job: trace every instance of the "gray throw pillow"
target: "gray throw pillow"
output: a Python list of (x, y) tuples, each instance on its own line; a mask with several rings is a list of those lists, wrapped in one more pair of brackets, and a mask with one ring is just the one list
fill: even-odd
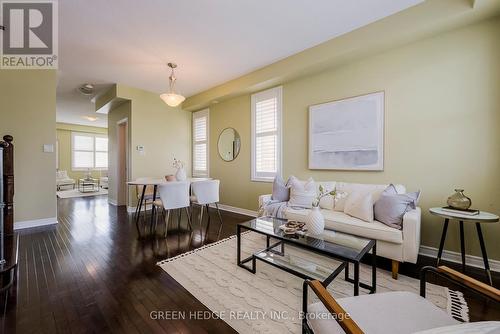
[(374, 219), (393, 228), (401, 229), (403, 217), (406, 212), (416, 208), (419, 201), (420, 191), (403, 194), (398, 194), (394, 185), (392, 183), (383, 191), (379, 199), (374, 203)]
[(274, 180), (272, 190), (272, 200), (280, 202), (285, 202), (289, 201), (290, 195), (290, 188), (287, 181), (286, 185), (283, 179), (280, 175), (277, 175)]

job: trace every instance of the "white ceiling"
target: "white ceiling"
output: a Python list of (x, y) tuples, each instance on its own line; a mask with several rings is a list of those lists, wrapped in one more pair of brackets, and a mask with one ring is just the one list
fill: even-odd
[(190, 96), (353, 30), (422, 2), (422, 0), (239, 0), (91, 0), (59, 1), (59, 60), (57, 121), (87, 125), (106, 126), (106, 120), (102, 114), (97, 122), (89, 122), (82, 117), (95, 114), (90, 98), (75, 92), (80, 84), (87, 82), (98, 84), (98, 90), (113, 83), (120, 83), (160, 93), (167, 89), (169, 71), (164, 63), (171, 61), (178, 63), (176, 91), (186, 96)]

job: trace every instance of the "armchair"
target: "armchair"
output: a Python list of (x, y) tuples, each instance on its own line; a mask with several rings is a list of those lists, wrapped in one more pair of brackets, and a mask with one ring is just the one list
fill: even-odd
[(56, 181), (57, 191), (61, 190), (62, 187), (68, 186), (72, 186), (73, 190), (75, 187), (75, 180), (70, 178), (69, 177), (66, 170), (61, 170), (63, 171), (56, 171)]
[[(439, 267), (424, 267), (421, 272), (420, 296), (409, 292), (391, 292), (343, 298), (336, 301), (318, 280), (312, 281), (306, 280), (303, 285), (303, 333), (345, 333), (350, 334), (373, 333), (414, 333), (418, 332), (433, 333), (434, 328), (438, 333), (449, 333), (456, 331), (466, 332), (480, 328), (486, 332), (493, 329), (500, 331), (500, 321), (468, 323), (461, 323), (424, 298), (427, 275), (430, 271), (446, 280), (465, 288), (471, 289), (495, 302), (500, 302), (500, 290), (483, 283), (445, 266)], [(307, 299), (309, 287), (321, 301), (309, 305)]]

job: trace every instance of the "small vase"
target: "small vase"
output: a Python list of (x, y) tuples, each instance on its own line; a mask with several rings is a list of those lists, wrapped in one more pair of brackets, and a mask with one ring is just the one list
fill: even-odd
[(308, 233), (312, 234), (313, 235), (318, 235), (324, 232), (324, 218), (321, 212), (319, 207), (312, 207), (306, 219), (306, 225)]
[(186, 173), (184, 169), (184, 168), (180, 167), (182, 168), (178, 168), (176, 173), (175, 176), (176, 180), (179, 181), (185, 181), (187, 177), (186, 178)]
[(465, 196), (463, 192), (465, 190), (461, 189), (455, 189), (455, 193), (449, 197), (448, 196), (447, 202), (448, 206), (449, 206), (456, 209), (462, 210), (466, 210), (470, 208), (471, 204), (471, 200), (469, 197)]

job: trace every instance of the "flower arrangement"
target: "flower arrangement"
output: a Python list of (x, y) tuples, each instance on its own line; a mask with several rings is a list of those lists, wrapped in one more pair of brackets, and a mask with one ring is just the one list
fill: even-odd
[(184, 167), (184, 163), (182, 161), (175, 158), (174, 159), (172, 165), (174, 168), (179, 169), (183, 168)]
[(345, 192), (337, 190), (335, 186), (334, 190), (328, 191), (321, 185), (319, 187), (319, 193), (314, 199), (312, 203), (313, 208), (314, 207), (318, 207), (321, 199), (326, 196), (331, 195), (333, 198), (334, 202), (338, 199), (343, 198), (347, 195)]

